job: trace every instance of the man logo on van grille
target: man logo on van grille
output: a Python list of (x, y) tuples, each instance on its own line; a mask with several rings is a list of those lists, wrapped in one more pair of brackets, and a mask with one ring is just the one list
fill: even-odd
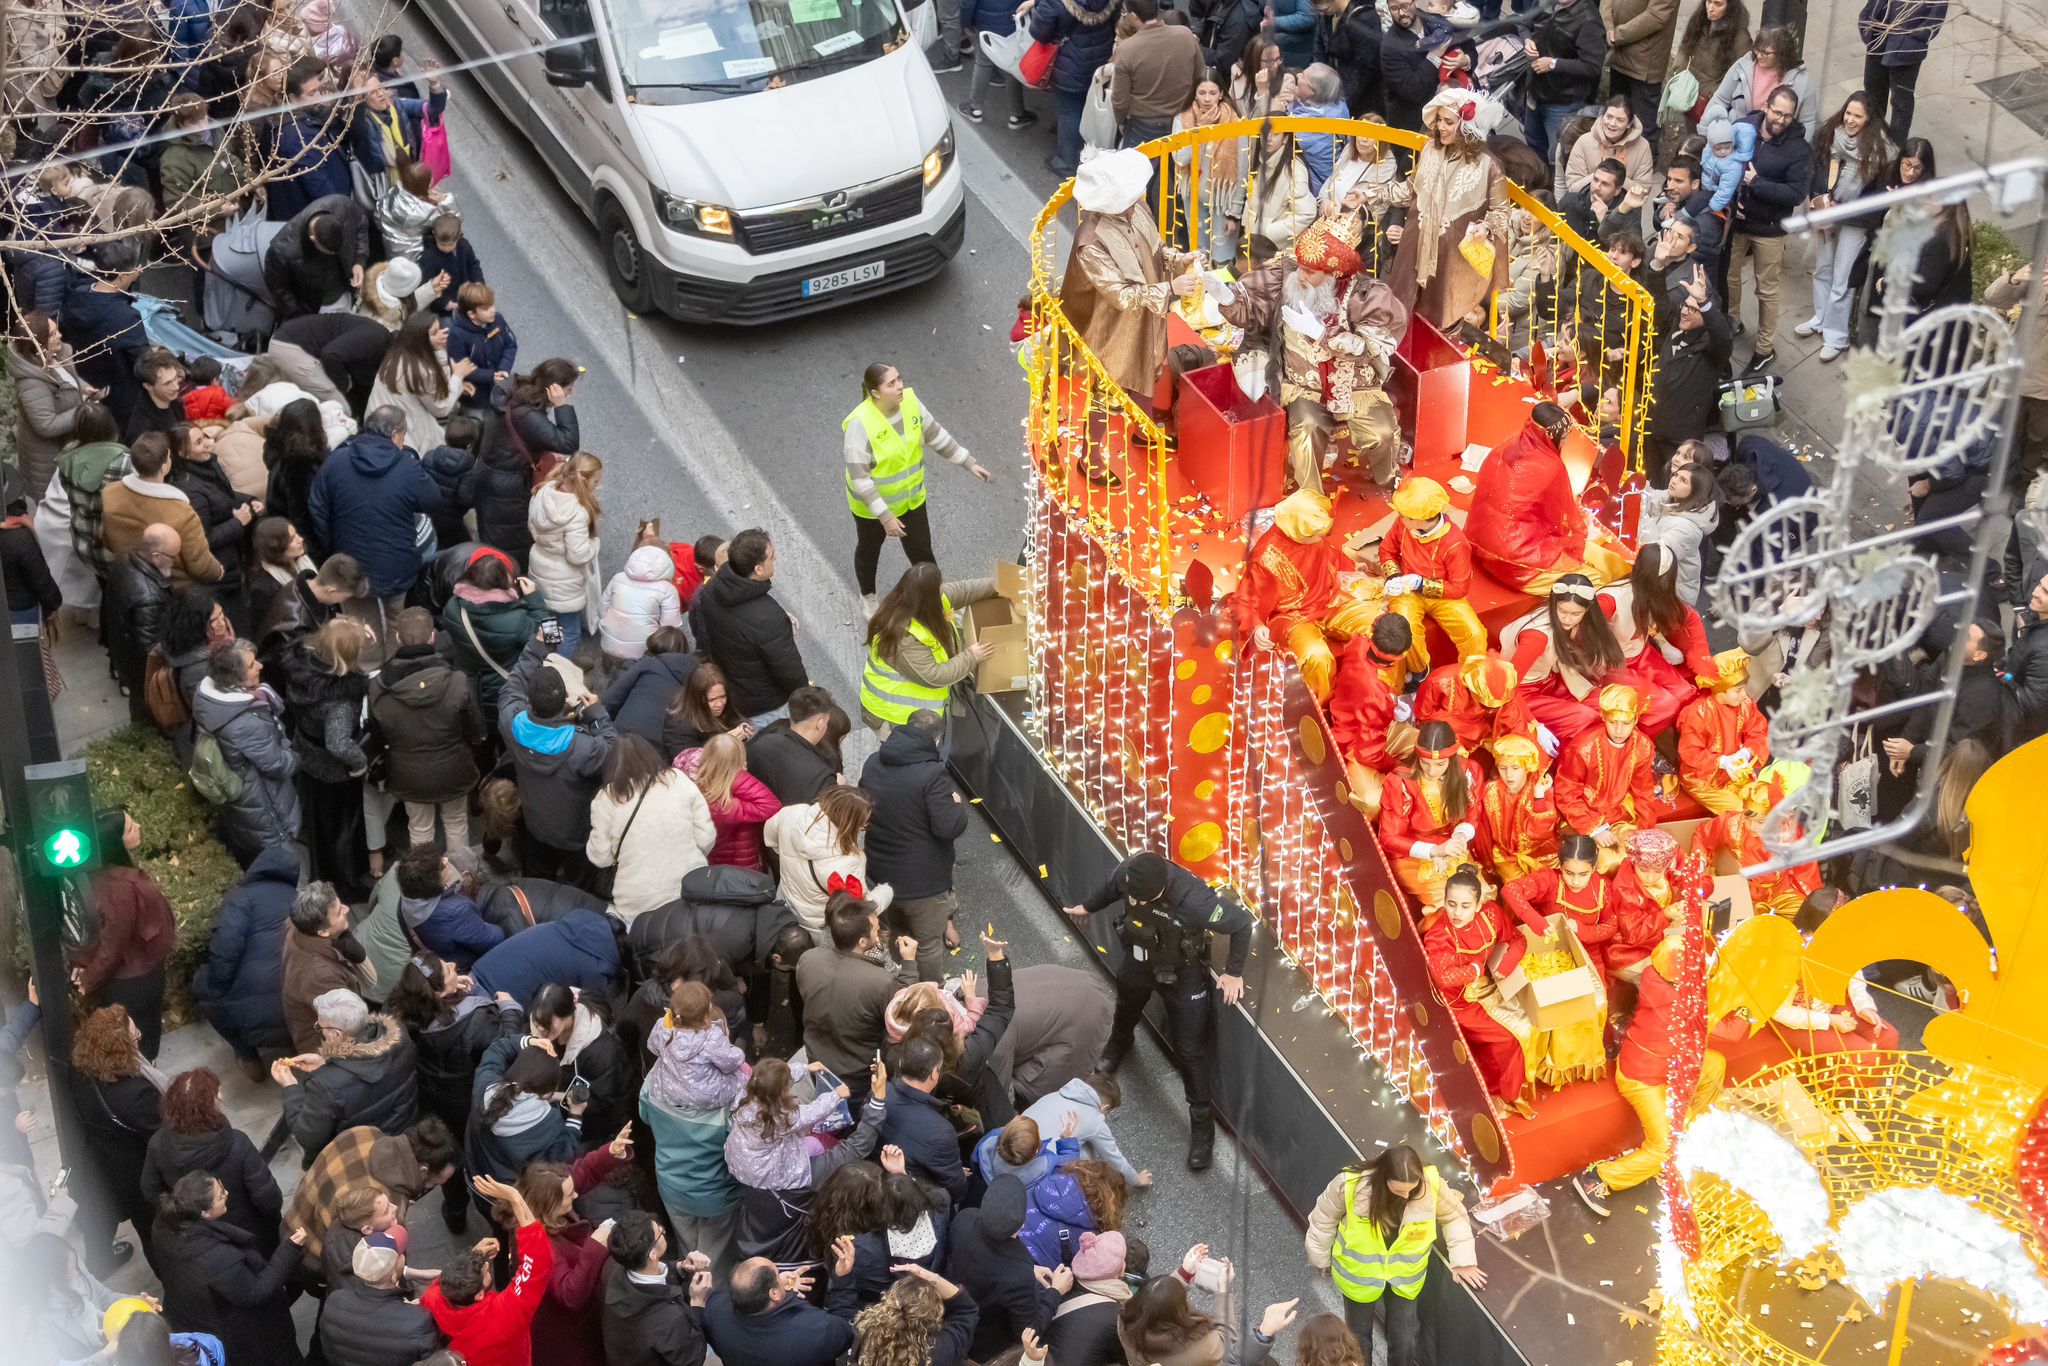
[(811, 223), (813, 231), (822, 231), (861, 221), (865, 216), (866, 211), (864, 207), (851, 204), (851, 192), (840, 190), (822, 197), (820, 204), (823, 211), (813, 216)]

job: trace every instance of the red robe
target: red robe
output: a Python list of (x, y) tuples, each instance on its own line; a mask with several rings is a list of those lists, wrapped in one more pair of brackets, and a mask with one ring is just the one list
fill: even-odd
[[(1653, 691), (1625, 665), (1589, 682), (1586, 696), (1575, 695), (1555, 660), (1548, 626), (1526, 628), (1517, 635), (1512, 662), (1522, 682), (1515, 691), (1534, 720), (1549, 728), (1563, 746), (1601, 723), (1596, 699), (1600, 687), (1615, 683), (1631, 685), (1647, 700)], [(1620, 606), (1613, 594), (1600, 593), (1595, 604), (1611, 624)], [(1548, 672), (1534, 679), (1530, 677), (1548, 654), (1553, 656)]]
[(1730, 775), (1718, 766), (1721, 759), (1747, 746), (1753, 757), (1752, 775), (1770, 762), (1768, 720), (1745, 692), (1734, 707), (1726, 706), (1713, 694), (1702, 696), (1681, 710), (1677, 719), (1679, 775), (1687, 783), (1714, 790), (1730, 786)]
[(1666, 1084), (1671, 1056), (1674, 1050), (1673, 1027), (1674, 985), (1653, 964), (1644, 969), (1639, 981), (1637, 1003), (1616, 1058), (1616, 1072), (1642, 1085), (1661, 1086)]
[(1498, 865), (1502, 860), (1517, 856), (1535, 860), (1554, 860), (1558, 848), (1557, 813), (1552, 793), (1546, 790), (1539, 793), (1540, 776), (1530, 776), (1518, 793), (1511, 793), (1499, 778), (1487, 781), (1481, 795), (1481, 838), (1488, 861)]
[(1588, 524), (1560, 452), (1551, 438), (1531, 420), (1515, 438), (1493, 451), (1482, 464), (1465, 529), (1480, 566), (1509, 587), (1523, 590), (1534, 578), (1565, 560), (1577, 562), (1587, 540)]
[(1378, 554), (1382, 575), (1420, 575), (1425, 581), (1422, 597), (1455, 600), (1469, 597), (1472, 584), (1472, 549), (1466, 533), (1446, 517), (1439, 533), (1426, 540), (1417, 537), (1402, 518), (1397, 516), (1382, 538)]
[(1649, 956), (1661, 941), (1670, 925), (1667, 909), (1643, 887), (1636, 864), (1625, 861), (1612, 875), (1611, 887), (1616, 904), (1617, 935), (1608, 945), (1606, 955), (1610, 971), (1618, 972)]
[(1609, 878), (1595, 871), (1585, 887), (1575, 892), (1565, 885), (1558, 869), (1543, 869), (1508, 884), (1502, 890), (1502, 902), (1520, 921), (1541, 933), (1548, 933), (1547, 916), (1562, 912), (1569, 919), (1586, 954), (1604, 981), (1608, 976), (1607, 947), (1620, 931), (1620, 909)]
[[(1382, 792), (1378, 826), (1380, 844), (1398, 879), (1410, 893), (1429, 905), (1438, 899), (1424, 883), (1425, 859), (1410, 852), (1417, 841), (1437, 845), (1449, 839), (1459, 823), (1473, 826), (1474, 838), (1470, 845), (1472, 862), (1478, 865), (1477, 834), (1481, 780), (1478, 769), (1469, 759), (1464, 761), (1469, 797), (1466, 812), (1439, 821), (1431, 810), (1419, 780), (1402, 771), (1388, 775)], [(1448, 877), (1449, 868), (1440, 864), (1436, 878)]]
[[(1451, 726), (1462, 748), (1474, 754), (1491, 742), (1515, 734), (1537, 744), (1537, 723), (1519, 689), (1512, 691), (1500, 708), (1488, 708), (1467, 689), (1459, 675), (1461, 664), (1453, 662), (1432, 670), (1418, 688), (1412, 708), (1416, 725), (1439, 720)], [(1538, 745), (1538, 754), (1545, 770), (1549, 762)]]
[[(1703, 621), (1696, 610), (1682, 603), (1683, 622), (1675, 637), (1664, 637), (1653, 624), (1645, 635), (1635, 639), (1636, 653), (1626, 659), (1626, 668), (1637, 677), (1645, 705), (1640, 724), (1646, 734), (1659, 735), (1674, 722), (1680, 710), (1699, 697), (1703, 679), (1711, 681), (1717, 677)], [(1682, 652), (1682, 662), (1674, 666), (1656, 644), (1662, 640)]]
[(1246, 574), (1234, 596), (1240, 640), (1249, 640), (1256, 627), (1266, 625), (1278, 643), (1283, 643), (1287, 631), (1303, 620), (1319, 620), (1327, 615), (1340, 596), (1339, 573), (1355, 568), (1334, 532), (1308, 545), (1291, 539), (1277, 525), (1269, 528), (1254, 545)]
[(1397, 767), (1400, 761), (1387, 753), (1387, 732), (1394, 719), (1397, 698), (1372, 655), (1370, 637), (1358, 636), (1348, 642), (1341, 654), (1330, 697), (1323, 703), (1332, 736), (1343, 759), (1384, 774)]
[(1520, 1042), (1479, 1004), (1465, 999), (1465, 989), (1483, 975), (1487, 959), (1495, 944), (1507, 945), (1501, 964), (1504, 973), (1518, 964), (1527, 947), (1497, 903), (1484, 903), (1471, 922), (1461, 929), (1453, 925), (1448, 914), (1440, 910), (1427, 917), (1421, 935), (1430, 974), (1466, 1037), (1470, 1053), (1492, 1095), (1509, 1102), (1520, 1096), (1526, 1085), (1526, 1059)]
[[(1764, 862), (1769, 856), (1758, 831), (1756, 819), (1741, 813), (1725, 813), (1703, 823), (1694, 831), (1692, 850), (1706, 859), (1711, 867), (1716, 854), (1726, 850), (1744, 867)], [(1753, 903), (1758, 907), (1788, 916), (1795, 913), (1801, 901), (1822, 886), (1818, 865), (1810, 863), (1748, 879)]]
[(1653, 769), (1655, 750), (1650, 740), (1636, 730), (1618, 747), (1607, 736), (1604, 725), (1584, 732), (1561, 751), (1556, 782), (1556, 801), (1561, 818), (1575, 831), (1589, 835), (1603, 826), (1625, 823), (1642, 830), (1657, 826), (1656, 781)]

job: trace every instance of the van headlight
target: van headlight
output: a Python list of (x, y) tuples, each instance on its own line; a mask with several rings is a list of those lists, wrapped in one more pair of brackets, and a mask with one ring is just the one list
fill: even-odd
[(938, 183), (954, 160), (956, 145), (954, 132), (950, 123), (939, 142), (924, 158), (922, 168), (924, 189), (928, 192)]
[(698, 235), (731, 238), (734, 233), (732, 212), (726, 207), (673, 196), (655, 187), (652, 192), (655, 204), (665, 226), (674, 231)]

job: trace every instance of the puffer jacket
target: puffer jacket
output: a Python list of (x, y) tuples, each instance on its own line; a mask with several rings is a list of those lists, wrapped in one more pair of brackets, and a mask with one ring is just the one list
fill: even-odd
[(452, 643), (456, 664), (471, 678), (486, 716), (495, 716), (504, 679), (547, 617), (551, 615), (538, 590), (521, 597), (510, 590), (492, 593), (459, 584), (442, 613), (441, 622)]
[(721, 956), (742, 979), (763, 969), (775, 937), (798, 920), (788, 905), (778, 898), (774, 880), (766, 872), (712, 864), (684, 874), (679, 898), (635, 918), (626, 932), (636, 977), (653, 977), (655, 962), (669, 945), (692, 936), (704, 936), (716, 946)]
[(1023, 1225), (1017, 1234), (1037, 1265), (1052, 1268), (1067, 1264), (1078, 1250), (1081, 1233), (1099, 1230), (1093, 1211), (1088, 1205), (1077, 1181), (1066, 1170), (1076, 1159), (1069, 1157), (1027, 1191), (1028, 1207)]
[(1116, 21), (1122, 9), (1121, 0), (1036, 0), (1026, 23), (1033, 39), (1059, 45), (1049, 74), (1052, 89), (1072, 93), (1086, 91), (1097, 69), (1110, 61), (1114, 45)]
[(610, 580), (604, 594), (600, 626), (602, 647), (607, 654), (622, 659), (637, 660), (644, 655), (648, 636), (661, 627), (680, 626), (684, 620), (680, 598), (674, 582), (672, 561), (666, 551), (657, 546), (642, 546), (631, 553), (624, 569)]
[(760, 1107), (751, 1100), (737, 1110), (724, 1149), (729, 1173), (742, 1184), (757, 1189), (775, 1191), (811, 1187), (812, 1179), (805, 1143), (814, 1126), (831, 1115), (840, 1101), (835, 1092), (822, 1089), (800, 1107), (774, 1138), (763, 1138)]
[(660, 748), (666, 713), (700, 662), (694, 653), (675, 653), (656, 656), (642, 656), (629, 668), (617, 672), (601, 697), (618, 733), (638, 735)]
[(1638, 538), (1639, 545), (1655, 541), (1669, 549), (1677, 562), (1677, 591), (1681, 601), (1697, 606), (1702, 585), (1702, 544), (1718, 528), (1719, 512), (1714, 502), (1695, 509), (1671, 509), (1661, 490), (1646, 490)]
[(501, 990), (518, 1001), (529, 1001), (540, 987), (555, 982), (592, 991), (607, 991), (619, 966), (619, 950), (610, 919), (599, 911), (578, 908), (553, 921), (514, 934), (477, 960), (471, 975), (478, 990), (494, 995)]
[(9, 376), (15, 385), (17, 401), (15, 427), (17, 456), (25, 484), (33, 498), (41, 499), (56, 468), (57, 457), (68, 442), (84, 399), (84, 386), (73, 370), (72, 347), (61, 343), (55, 352), (43, 360), (24, 357), (19, 347), (10, 348), (5, 359)]
[(366, 769), (370, 760), (361, 745), (365, 735), (360, 719), (367, 696), (368, 679), (355, 671), (337, 677), (309, 650), (310, 638), (303, 638), (290, 644), (282, 656), (284, 691), (289, 713), (291, 739), (306, 775), (317, 781), (337, 784)]
[(433, 1023), (422, 1029), (409, 1029), (418, 1066), (418, 1095), (420, 1112), (441, 1118), (455, 1135), (467, 1132), (475, 1073), (484, 1054), (496, 1041), (525, 1033), (526, 1015), (517, 1004), (496, 1003), (492, 998), (474, 992), (455, 1004), (450, 1019)]
[(444, 511), (442, 489), (426, 472), (412, 453), (381, 434), (366, 431), (349, 438), (321, 464), (309, 494), (309, 512), (316, 530), (330, 550), (351, 554), (358, 562), (377, 596), (388, 597), (410, 590), (423, 568), (415, 518)]
[(421, 446), (415, 441), (413, 448), (422, 452), (420, 458), (422, 466), (440, 489), (442, 496), (442, 511), (432, 517), (437, 541), (443, 550), (470, 541), (465, 515), (471, 511), (470, 498), (477, 466), (476, 457), (471, 451), (450, 445)]
[(528, 512), (528, 527), (533, 539), (528, 562), (530, 571), (550, 609), (558, 615), (574, 611), (582, 614), (588, 624), (597, 614), (600, 603), (596, 586), (599, 543), (587, 511), (571, 492), (546, 483), (533, 493)]
[(227, 842), (239, 858), (252, 859), (267, 846), (291, 843), (299, 834), (301, 814), (295, 779), (300, 762), (285, 733), (281, 700), (266, 686), (253, 693), (239, 689), (222, 689), (209, 678), (200, 684), (192, 704), (196, 725), (217, 737), (227, 763), (242, 781), (242, 792), (219, 812)]
[(684, 1109), (715, 1110), (732, 1108), (742, 1098), (747, 1082), (744, 1052), (731, 1041), (725, 1021), (714, 1018), (704, 1029), (684, 1030), (671, 1026), (665, 1016), (652, 1027), (645, 1045), (657, 1058), (646, 1079), (646, 1091), (663, 1104)]
[(780, 895), (802, 924), (815, 933), (825, 930), (824, 910), (831, 894), (826, 885), (835, 874), (859, 880), (879, 911), (887, 908), (894, 896), (888, 887), (869, 887), (868, 860), (864, 847), (850, 854), (842, 852), (833, 825), (817, 805), (807, 803), (782, 807), (763, 825), (763, 837), (780, 862)]
[(518, 878), (481, 888), (477, 899), (480, 911), (486, 920), (504, 929), (508, 937), (539, 925), (549, 924), (578, 909), (602, 914), (606, 908), (605, 900), (577, 887), (538, 878)]
[(192, 992), (204, 1013), (222, 1035), (245, 1050), (288, 1049), (290, 1040), (282, 1005), (282, 947), (299, 876), (298, 857), (289, 846), (277, 844), (260, 851), (242, 879), (225, 895), (215, 919), (206, 961), (193, 977)]
[(331, 1290), (324, 1302), (319, 1319), (319, 1345), (327, 1366), (385, 1366), (427, 1358), (438, 1349), (443, 1339), (429, 1311), (406, 1300), (399, 1287), (377, 1288), (351, 1276), (346, 1283)]
[(470, 678), (450, 665), (431, 644), (402, 647), (369, 684), (368, 703), (372, 727), (383, 738), (388, 756), (387, 791), (396, 799), (435, 804), (461, 797), (475, 787), (479, 776), (472, 749), (486, 735)]
[(353, 1037), (321, 1048), (322, 1066), (282, 1090), (283, 1119), (307, 1156), (318, 1154), (341, 1130), (359, 1125), (372, 1125), (388, 1135), (401, 1135), (417, 1115), (417, 1082), (414, 1049), (404, 1029), (387, 1015), (372, 1015)]
[(745, 717), (757, 716), (784, 706), (791, 692), (811, 682), (787, 613), (772, 595), (772, 581), (740, 577), (728, 563), (695, 595), (690, 612), (691, 632), (700, 654), (717, 664), (725, 676), (732, 705)]
[(254, 500), (234, 490), (218, 461), (191, 462), (174, 458), (168, 482), (186, 496), (206, 532), (209, 548), (222, 567), (222, 575), (214, 588), (229, 599), (241, 591), (247, 526), (234, 517), (235, 509)]
[(477, 509), (477, 538), (525, 563), (533, 544), (528, 525), (535, 462), (548, 452), (568, 456), (580, 449), (580, 430), (574, 405), (566, 405), (548, 412), (508, 406), (502, 393), (492, 395), (493, 412), (485, 428), (474, 489), (466, 500)]
[[(779, 804), (769, 790), (750, 774), (742, 771), (735, 776), (731, 801), (724, 809), (710, 808), (717, 835), (709, 857), (709, 862), (749, 869), (761, 869), (766, 865), (762, 827), (779, 809)], [(682, 751), (673, 765), (694, 780), (705, 752), (700, 748)]]
[(151, 1203), (174, 1186), (181, 1177), (193, 1172), (205, 1172), (219, 1181), (227, 1192), (228, 1204), (224, 1220), (255, 1235), (257, 1245), (267, 1255), (277, 1247), (283, 1195), (274, 1176), (248, 1136), (225, 1124), (220, 1128), (201, 1133), (180, 1133), (162, 1127), (149, 1137), (140, 1191)]
[(489, 1045), (476, 1069), (471, 1093), (471, 1115), (465, 1142), (467, 1164), (472, 1175), (491, 1175), (504, 1182), (515, 1182), (528, 1164), (539, 1161), (570, 1162), (580, 1152), (582, 1119), (535, 1095), (522, 1095), (488, 1125), (485, 1121), (491, 1100), (501, 1086), (504, 1074), (523, 1047), (523, 1038), (507, 1034)]
[(498, 704), (498, 722), (521, 792), (523, 821), (529, 837), (558, 850), (583, 849), (589, 837), (591, 806), (612, 747), (614, 731), (601, 702), (591, 705), (573, 721), (565, 716), (547, 722), (534, 717), (527, 706), (531, 678), (542, 668), (547, 647), (538, 640), (529, 641), (502, 688)]
[(102, 606), (107, 626), (109, 656), (116, 676), (132, 695), (141, 688), (149, 649), (159, 643), (172, 592), (167, 574), (139, 549), (122, 556), (108, 576)]

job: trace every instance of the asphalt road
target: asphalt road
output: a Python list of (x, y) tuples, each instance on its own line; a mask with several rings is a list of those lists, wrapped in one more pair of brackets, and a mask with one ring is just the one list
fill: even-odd
[[(956, 120), (970, 197), (965, 248), (942, 276), (916, 289), (797, 322), (756, 329), (717, 330), (627, 313), (609, 289), (591, 226), (469, 76), (454, 77), (449, 113), (456, 207), (520, 342), (521, 369), (555, 354), (588, 367), (575, 396), (585, 445), (605, 458), (603, 562), (607, 575), (623, 562), (640, 516), (660, 516), (671, 540), (762, 525), (778, 542), (776, 596), (800, 621), (798, 640), (814, 678), (851, 703), (862, 659), (839, 448), (839, 422), (859, 400), (861, 371), (876, 359), (898, 365), (933, 414), (997, 475), (991, 486), (949, 467), (932, 472), (935, 549), (949, 574), (984, 575), (996, 556), (1013, 557), (1022, 543), (1025, 388), (1006, 339), (1029, 269), (1020, 233), (1054, 182), (1033, 142)], [(1327, 1281), (1312, 1290), (1296, 1223), (1224, 1139), (1213, 1170), (1198, 1177), (1183, 1170), (1187, 1123), (1177, 1075), (1149, 1039), (1123, 1071), (1127, 1102), (1114, 1121), (1126, 1153), (1158, 1176), (1158, 1186), (1135, 1201), (1127, 1231), (1152, 1245), (1161, 1270), (1196, 1240), (1237, 1262), (1253, 1319), (1265, 1302), (1308, 1292), (1337, 1307)], [(1019, 963), (1082, 960), (1082, 950), (1025, 869), (979, 825), (961, 841), (961, 928), (971, 943), (974, 927), (993, 921)], [(398, 18), (413, 62), (446, 48), (417, 14)], [(904, 565), (890, 549), (880, 571), (885, 588)], [(1036, 170), (1014, 171), (989, 144), (1006, 138), (1003, 152)], [(979, 966), (971, 952), (955, 959), (958, 968)], [(440, 1234), (430, 1217), (422, 1236)]]

